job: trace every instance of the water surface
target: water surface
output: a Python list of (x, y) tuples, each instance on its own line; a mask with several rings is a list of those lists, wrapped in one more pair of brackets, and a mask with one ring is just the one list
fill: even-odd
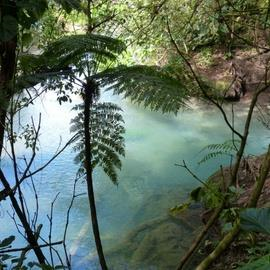
[[(164, 115), (144, 109), (118, 97), (114, 97), (105, 92), (102, 99), (118, 103), (122, 107), (126, 130), (126, 156), (123, 160), (123, 167), (119, 175), (119, 186), (113, 185), (105, 174), (98, 168), (94, 173), (96, 199), (101, 235), (104, 247), (111, 269), (174, 269), (183, 250), (187, 248), (199, 223), (195, 210), (193, 216), (194, 220), (172, 220), (167, 213), (169, 208), (184, 201), (187, 197), (189, 192), (199, 184), (185, 170), (175, 164), (185, 160), (192, 170), (204, 180), (219, 168), (220, 164), (228, 164), (229, 158), (225, 156), (198, 166), (198, 162), (204, 154), (199, 152), (207, 145), (213, 143), (221, 143), (232, 138), (219, 113), (211, 107), (198, 105), (192, 110), (183, 111), (178, 116), (172, 115)], [(43, 223), (43, 236), (47, 238), (49, 221), (45, 215), (49, 214), (52, 200), (60, 192), (54, 208), (53, 229), (53, 241), (61, 240), (66, 219), (66, 212), (70, 203), (77, 166), (73, 163), (74, 153), (69, 147), (48, 167), (34, 177), (39, 199), (39, 223)], [(65, 104), (61, 106), (55, 101), (56, 97), (50, 94), (42, 98), (37, 106), (28, 108), (21, 113), (19, 121), (23, 124), (31, 121), (31, 115), (37, 121), (39, 112), (42, 112), (42, 125), (40, 141), (40, 148), (34, 167), (38, 167), (46, 162), (55, 152), (60, 142), (64, 143), (70, 138), (69, 125), (70, 120), (76, 113), (71, 111), (73, 105)], [(89, 221), (89, 209), (86, 195), (82, 195), (76, 199), (72, 209), (68, 233), (68, 244), (74, 269), (98, 269), (93, 238)], [(247, 147), (247, 154), (256, 154), (264, 152), (269, 141), (269, 133), (258, 121), (254, 120)], [(12, 220), (8, 216), (6, 210), (9, 206), (9, 201), (0, 204), (1, 218), (1, 226), (0, 239), (9, 234), (17, 234), (17, 246), (24, 245), (23, 239), (17, 233)], [(247, 110), (242, 108), (235, 112), (235, 125), (241, 132)], [(24, 182), (24, 189), (27, 195), (29, 208), (32, 212), (35, 208), (35, 202), (29, 184)], [(4, 170), (8, 177), (12, 179), (12, 167), (6, 155), (3, 161)], [(18, 143), (15, 148), (18, 156), (27, 155), (23, 145)], [(83, 181), (79, 181), (77, 188), (77, 193), (86, 193), (86, 186)], [(80, 102), (79, 98), (75, 98), (73, 103)], [(164, 260), (163, 256), (169, 259)]]

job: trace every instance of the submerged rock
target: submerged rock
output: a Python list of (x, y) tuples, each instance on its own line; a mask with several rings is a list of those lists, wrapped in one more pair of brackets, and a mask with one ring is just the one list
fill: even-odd
[(110, 264), (112, 269), (147, 270), (153, 269), (157, 270), (167, 269), (165, 270), (175, 269), (180, 260), (181, 257), (185, 252), (194, 238), (201, 224), (200, 221), (200, 209), (190, 209), (187, 213), (184, 218), (175, 218), (168, 215), (168, 216), (150, 221), (141, 225), (135, 230), (129, 233), (124, 240), (118, 247), (111, 250), (107, 250), (106, 255)]

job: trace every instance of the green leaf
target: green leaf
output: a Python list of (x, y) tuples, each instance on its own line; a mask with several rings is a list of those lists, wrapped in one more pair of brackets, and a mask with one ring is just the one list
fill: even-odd
[(269, 270), (270, 268), (270, 255), (266, 255), (250, 263), (248, 263), (241, 267), (238, 267), (237, 270)]
[(10, 40), (17, 35), (18, 26), (18, 22), (17, 22), (16, 18), (15, 18), (11, 16), (7, 15), (2, 18), (2, 22), (0, 24), (0, 41), (6, 41)]
[(270, 234), (270, 208), (250, 208), (243, 210), (240, 214), (240, 225), (242, 229), (246, 231), (257, 232), (268, 234)]
[(18, 11), (18, 16), (19, 24), (23, 26), (23, 28), (29, 29), (30, 27), (40, 19), (48, 7), (48, 5), (47, 0), (17, 0), (16, 3), (17, 3)]
[[(90, 115), (91, 113), (90, 131), (91, 129), (91, 144), (92, 164), (93, 168), (100, 166), (103, 170), (116, 185), (117, 182), (117, 169), (121, 169), (121, 156), (125, 156), (124, 141), (124, 137), (123, 137), (125, 130), (123, 126), (123, 119), (121, 113), (121, 109), (113, 103), (106, 102), (104, 103), (96, 103), (92, 105)], [(73, 150), (78, 153), (75, 158), (75, 162), (80, 164), (79, 173), (84, 174), (84, 162), (85, 158), (84, 149), (84, 118), (83, 113), (78, 110), (83, 110), (83, 105), (77, 105), (74, 109), (79, 111), (77, 116), (71, 120), (71, 132), (78, 133)]]
[(26, 258), (27, 257), (22, 257), (24, 258), (16, 258), (11, 260), (12, 263), (16, 263), (24, 261)]
[(6, 255), (1, 255), (0, 257), (0, 261), (4, 261), (7, 260), (11, 258), (12, 258), (14, 257), (8, 254), (4, 254)]
[(30, 46), (28, 45), (32, 42), (33, 38), (32, 34), (30, 33), (24, 33), (22, 36), (22, 42), (23, 46)]
[(115, 94), (123, 94), (125, 98), (130, 98), (135, 103), (141, 104), (153, 110), (160, 110), (164, 113), (171, 112), (177, 114), (181, 108), (188, 108), (187, 101), (189, 97), (190, 89), (187, 89), (184, 77), (178, 78), (179, 74), (175, 74), (167, 67), (149, 66), (137, 65), (132, 67), (122, 66), (106, 70), (93, 77), (100, 83), (101, 87), (107, 87), (107, 90), (113, 90)]
[(94, 34), (78, 34), (76, 35), (66, 36), (50, 44), (44, 53), (43, 56), (49, 60), (54, 61), (60, 66), (66, 66), (71, 64), (75, 65), (83, 62), (87, 55), (91, 55), (91, 58), (97, 58), (99, 62), (105, 62), (109, 60), (115, 60), (118, 54), (119, 54), (125, 50), (125, 44), (119, 40), (112, 38), (100, 35)]
[(200, 201), (200, 197), (201, 193), (200, 195), (202, 188), (203, 187), (197, 187), (197, 188), (191, 191), (190, 195), (191, 199), (195, 201), (196, 202)]
[(192, 202), (188, 201), (186, 202), (185, 202), (181, 204), (174, 207), (170, 208), (170, 212), (174, 215), (180, 214), (184, 212), (184, 211), (190, 207), (191, 203)]
[(6, 238), (0, 242), (0, 248), (7, 247), (8, 246), (15, 240), (15, 236), (11, 235), (13, 236), (10, 236)]
[(209, 151), (198, 163), (199, 164), (201, 164), (211, 159), (226, 155), (230, 156), (234, 155), (237, 150), (240, 143), (240, 141), (238, 140), (228, 140), (223, 143), (219, 144), (210, 144), (203, 148), (200, 152), (202, 152), (206, 150)]

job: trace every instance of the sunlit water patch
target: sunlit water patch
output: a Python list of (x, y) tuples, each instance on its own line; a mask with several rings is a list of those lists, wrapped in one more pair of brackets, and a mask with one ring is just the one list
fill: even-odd
[[(113, 185), (100, 169), (96, 170), (94, 174), (97, 207), (103, 244), (111, 269), (174, 269), (182, 253), (187, 249), (200, 221), (197, 209), (193, 209), (188, 216), (178, 219), (171, 217), (168, 213), (169, 208), (184, 201), (188, 197), (188, 192), (199, 185), (185, 170), (175, 165), (185, 160), (189, 167), (204, 180), (223, 164), (228, 164), (229, 158), (223, 157), (203, 164), (199, 166), (198, 162), (203, 155), (200, 151), (207, 145), (213, 143), (221, 143), (232, 138), (231, 134), (219, 113), (212, 108), (199, 105), (196, 109), (184, 111), (177, 116), (173, 115), (164, 115), (144, 109), (106, 93), (102, 99), (116, 102), (122, 107), (126, 130), (126, 156), (123, 160), (123, 167), (119, 175), (119, 186)], [(70, 203), (77, 166), (73, 163), (74, 153), (69, 147), (48, 167), (36, 175), (34, 179), (39, 197), (39, 222), (44, 224), (42, 233), (44, 237), (48, 236), (48, 228), (49, 222), (46, 216), (49, 212), (52, 200), (60, 192), (54, 208), (53, 231), (53, 241), (62, 240), (66, 219), (66, 212)], [(31, 121), (31, 114), (37, 122), (39, 112), (42, 112), (42, 125), (40, 141), (40, 148), (34, 167), (37, 168), (49, 160), (61, 142), (61, 146), (70, 138), (69, 125), (70, 120), (76, 113), (71, 111), (72, 105), (66, 104), (59, 106), (54, 95), (48, 95), (41, 100), (38, 106), (30, 107), (22, 112), (20, 116), (21, 124)], [(74, 269), (99, 269), (90, 225), (89, 209), (87, 197), (83, 195), (76, 199), (72, 209), (68, 233), (68, 244), (72, 259)], [(248, 142), (247, 153), (256, 154), (264, 152), (269, 141), (269, 134), (258, 121), (253, 121), (252, 130)], [(3, 202), (0, 209), (2, 221), (1, 226), (0, 239), (10, 234), (17, 234), (17, 245), (23, 245), (24, 241), (16, 232), (13, 222), (7, 215), (6, 210), (9, 206), (9, 202)], [(247, 110), (235, 111), (235, 127), (242, 131)], [(24, 188), (27, 194), (29, 209), (34, 211), (35, 203), (31, 189), (28, 184), (24, 183)], [(1, 162), (9, 179), (13, 179), (12, 168), (7, 157)], [(86, 193), (85, 182), (79, 181), (77, 188), (77, 193)], [(23, 145), (17, 144), (16, 151), (18, 156), (26, 154)], [(75, 98), (74, 102), (80, 102), (79, 98)]]

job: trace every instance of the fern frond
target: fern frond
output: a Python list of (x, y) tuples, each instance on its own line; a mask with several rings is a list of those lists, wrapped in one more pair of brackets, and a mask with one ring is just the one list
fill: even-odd
[[(117, 184), (117, 169), (121, 169), (121, 161), (120, 157), (125, 155), (124, 144), (124, 139), (123, 135), (125, 131), (122, 125), (124, 121), (121, 114), (121, 109), (113, 103), (97, 103), (92, 106), (90, 114), (91, 115), (90, 124), (91, 143), (92, 165), (93, 167), (100, 166), (113, 182)], [(75, 162), (81, 165), (79, 171), (84, 173), (84, 166), (83, 166), (85, 157), (84, 152), (84, 138), (83, 125), (84, 117), (82, 112), (79, 112), (76, 117), (71, 120), (71, 132), (78, 132), (78, 135), (76, 139), (76, 143), (73, 148), (74, 151), (78, 153), (75, 158)], [(83, 105), (78, 105), (73, 109), (78, 110), (83, 110)]]
[(60, 66), (64, 66), (72, 64), (76, 64), (80, 62), (88, 54), (97, 57), (100, 62), (105, 62), (108, 60), (115, 60), (118, 54), (119, 54), (125, 50), (125, 44), (119, 40), (104, 36), (100, 35), (92, 34), (81, 34), (79, 35), (74, 35), (66, 36), (50, 44), (44, 53), (43, 56), (49, 59), (54, 59)]
[(228, 140), (223, 143), (219, 144), (210, 144), (203, 148), (200, 152), (201, 152), (207, 149), (213, 151), (213, 150), (230, 151), (235, 151), (239, 150), (237, 149), (240, 143), (240, 140), (236, 140), (232, 141), (233, 140)]
[(211, 151), (211, 152), (205, 155), (198, 163), (199, 164), (201, 164), (211, 159), (216, 158), (220, 156), (225, 155), (231, 156), (236, 153), (237, 150), (240, 143), (240, 140), (236, 140), (232, 141), (233, 140), (228, 140), (221, 144), (210, 144), (203, 148), (200, 152), (202, 152), (206, 150)]
[[(17, 77), (15, 83), (15, 89), (18, 91), (25, 89), (27, 89), (33, 87), (39, 83), (44, 84), (49, 80), (54, 80), (54, 79), (58, 81), (65, 78), (69, 75), (73, 73), (73, 71), (72, 70), (68, 70), (66, 71), (48, 72), (32, 74), (30, 75), (22, 75)], [(49, 84), (45, 86), (48, 88), (49, 86)]]
[(231, 156), (231, 154), (226, 152), (220, 151), (216, 151), (218, 152), (213, 152), (209, 153), (202, 158), (198, 163), (199, 164), (201, 164), (211, 159), (226, 155)]
[(177, 113), (181, 108), (186, 107), (189, 96), (189, 91), (185, 86), (185, 82), (178, 79), (176, 75), (170, 72), (165, 68), (154, 66), (146, 66), (139, 65), (130, 67), (122, 66), (116, 68), (110, 69), (93, 76), (94, 79), (98, 80), (102, 87), (107, 87), (108, 90), (113, 90), (115, 94), (122, 94), (126, 97), (130, 98), (133, 102), (144, 105), (152, 110), (160, 110), (164, 113), (169, 112)]

